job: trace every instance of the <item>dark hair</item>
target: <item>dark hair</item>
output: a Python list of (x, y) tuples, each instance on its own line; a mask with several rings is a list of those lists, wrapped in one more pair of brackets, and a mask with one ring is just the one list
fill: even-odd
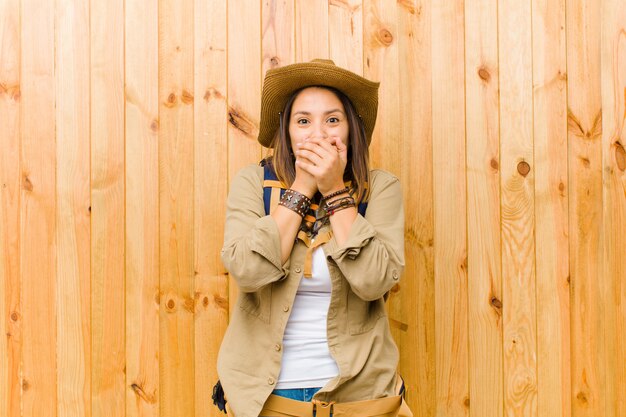
[(342, 103), (346, 114), (349, 128), (349, 143), (347, 157), (347, 163), (344, 174), (344, 181), (351, 181), (351, 191), (357, 203), (367, 200), (369, 187), (367, 185), (370, 179), (369, 168), (369, 151), (364, 124), (348, 97), (343, 93), (335, 88), (324, 86), (307, 86), (294, 92), (287, 102), (283, 111), (279, 114), (280, 122), (279, 127), (272, 141), (274, 153), (265, 160), (271, 163), (279, 180), (288, 186), (292, 185), (295, 179), (295, 157), (291, 148), (291, 139), (289, 133), (289, 122), (294, 101), (303, 89), (313, 87), (320, 88), (328, 90), (335, 94)]

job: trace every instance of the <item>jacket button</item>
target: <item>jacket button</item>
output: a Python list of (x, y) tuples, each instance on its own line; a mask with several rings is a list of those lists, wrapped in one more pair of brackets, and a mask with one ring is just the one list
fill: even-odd
[(295, 271), (296, 273), (300, 273), (301, 271), (301, 269), (298, 265), (296, 268), (295, 266)]
[(285, 312), (288, 312), (290, 308), (288, 305), (286, 305), (283, 307), (283, 311)]
[(392, 274), (392, 276), (394, 280), (398, 280), (399, 277), (397, 271), (394, 270)]
[(275, 381), (274, 379), (270, 377), (269, 379), (268, 377), (268, 384), (270, 385), (274, 385)]
[(275, 346), (275, 350), (278, 351), (282, 350), (281, 349), (281, 345), (280, 344), (276, 344)]

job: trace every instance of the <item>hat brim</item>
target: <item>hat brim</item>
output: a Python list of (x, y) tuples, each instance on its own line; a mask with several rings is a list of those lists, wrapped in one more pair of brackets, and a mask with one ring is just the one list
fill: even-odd
[(370, 143), (376, 120), (378, 104), (378, 82), (371, 81), (350, 71), (325, 62), (309, 62), (289, 65), (267, 71), (263, 85), (259, 134), (258, 140), (261, 145), (268, 148), (273, 146), (273, 139), (279, 126), (279, 113), (283, 111), (286, 104), (292, 94), (296, 91), (309, 86), (325, 86), (334, 88), (345, 94), (351, 101), (356, 111), (363, 121), (368, 145)]

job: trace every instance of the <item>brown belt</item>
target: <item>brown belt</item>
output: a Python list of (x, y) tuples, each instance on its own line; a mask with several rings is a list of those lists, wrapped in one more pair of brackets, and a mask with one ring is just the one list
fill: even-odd
[[(369, 400), (339, 403), (330, 403), (314, 400), (311, 402), (303, 402), (271, 394), (268, 398), (265, 403), (260, 415), (266, 417), (312, 417), (315, 410), (315, 417), (330, 417), (331, 413), (335, 417), (412, 417), (412, 414), (402, 395)], [(400, 386), (402, 380), (398, 378)]]

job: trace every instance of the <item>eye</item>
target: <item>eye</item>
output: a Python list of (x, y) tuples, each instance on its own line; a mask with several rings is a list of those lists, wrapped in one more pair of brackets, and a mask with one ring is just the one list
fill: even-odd
[(296, 121), (297, 124), (303, 125), (308, 123), (308, 120), (304, 118), (301, 118)]
[(332, 116), (327, 120), (330, 123), (338, 123), (340, 121), (338, 117)]

